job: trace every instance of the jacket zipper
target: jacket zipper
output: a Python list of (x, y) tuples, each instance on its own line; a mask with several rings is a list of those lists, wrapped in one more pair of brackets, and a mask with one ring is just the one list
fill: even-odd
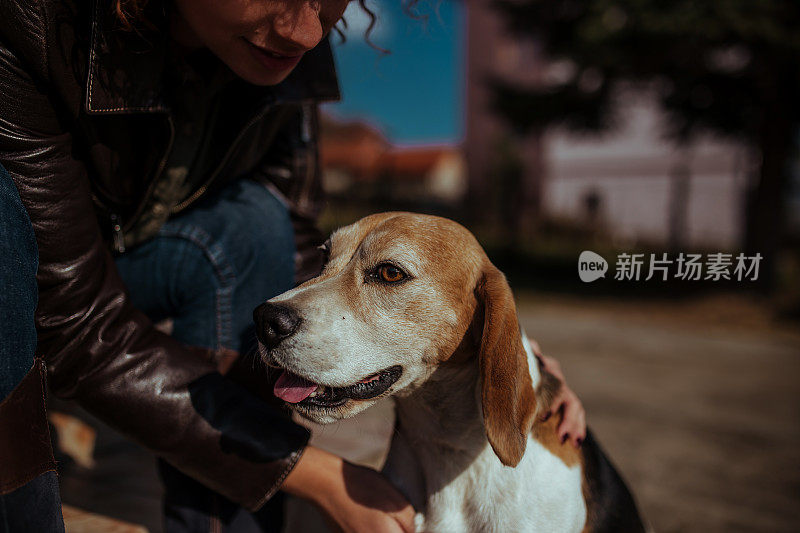
[[(315, 170), (310, 163), (312, 158), (311, 150), (316, 150), (318, 147), (313, 147), (311, 142), (312, 138), (313, 123), (314, 115), (310, 104), (303, 104), (302, 109), (303, 116), (302, 121), (301, 140), (304, 145), (303, 156), (305, 160), (303, 163), (305, 175), (303, 183), (303, 189), (299, 197), (301, 199), (307, 199), (309, 195), (309, 191), (312, 182), (311, 175)], [(300, 206), (304, 211), (308, 209), (308, 206), (304, 205)]]
[(124, 253), (126, 249), (124, 242), (124, 235), (120, 221), (120, 217), (115, 213), (111, 213), (110, 217), (112, 228), (112, 239), (114, 250), (120, 254)]
[(114, 250), (118, 253), (124, 253), (126, 249), (124, 242), (124, 233), (130, 229), (141, 214), (149, 199), (165, 167), (175, 139), (175, 128), (172, 118), (167, 114), (166, 116), (170, 131), (168, 144), (165, 152), (160, 161), (155, 174), (143, 198), (134, 213), (124, 225), (121, 224), (121, 218), (118, 214), (111, 212), (110, 216), (112, 228), (113, 244)]
[(228, 162), (233, 152), (244, 137), (246, 133), (253, 125), (264, 117), (268, 111), (274, 107), (274, 102), (267, 105), (257, 114), (252, 117), (245, 125), (235, 139), (225, 154), (219, 165), (215, 169), (201, 187), (198, 188), (190, 197), (176, 205), (172, 208), (171, 213), (175, 214), (179, 213), (196, 201), (208, 190), (208, 188)]

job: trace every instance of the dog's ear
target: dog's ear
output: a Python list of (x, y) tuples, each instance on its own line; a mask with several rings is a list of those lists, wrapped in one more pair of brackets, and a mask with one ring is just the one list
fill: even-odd
[(479, 308), (483, 310), (483, 322), (478, 354), (481, 382), (481, 398), (484, 423), (488, 439), (494, 451), (505, 466), (517, 466), (525, 451), (527, 439), (534, 420), (536, 405), (535, 395), (522, 340), (512, 293), (504, 275), (488, 261), (476, 288)]

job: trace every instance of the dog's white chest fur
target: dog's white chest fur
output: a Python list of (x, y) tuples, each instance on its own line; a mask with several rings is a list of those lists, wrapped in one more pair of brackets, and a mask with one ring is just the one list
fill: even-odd
[[(398, 436), (393, 444), (384, 473), (411, 497), (420, 512), (418, 518), (418, 531), (455, 533), (468, 532), (580, 532), (586, 521), (586, 508), (582, 493), (582, 474), (579, 466), (568, 467), (533, 438), (529, 438), (527, 450), (521, 462), (514, 468), (503, 466), (487, 443), (470, 464), (458, 474), (459, 462), (466, 457), (454, 458), (453, 453), (440, 454), (433, 448), (412, 447), (406, 438)], [(419, 476), (413, 473), (414, 468), (420, 468)]]

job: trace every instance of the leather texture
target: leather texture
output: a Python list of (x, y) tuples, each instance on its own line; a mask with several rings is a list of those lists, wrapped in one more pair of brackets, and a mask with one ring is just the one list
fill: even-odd
[(0, 495), (7, 494), (26, 484), (45, 472), (55, 470), (56, 466), (52, 450), (44, 399), (45, 395), (44, 384), (45, 373), (44, 362), (38, 358), (29, 372), (12, 392), (0, 404), (0, 456), (3, 460), (0, 470)]
[[(112, 251), (115, 233), (133, 225), (169, 152), (174, 127), (161, 83), (167, 42), (164, 31), (146, 30), (127, 32), (118, 28), (109, 1), (1, 0), (0, 13), (0, 164), (11, 174), (31, 219), (40, 252), (37, 355), (46, 361), (50, 389), (60, 397), (78, 400), (84, 407), (216, 491), (247, 508), (257, 509), (278, 487), (296, 461), (309, 437), (307, 431), (253, 404), (247, 392), (216, 375), (212, 353), (182, 345), (156, 330), (147, 318), (133, 307), (115, 268)], [(223, 121), (196, 167), (206, 176), (197, 196), (244, 175), (266, 181), (283, 193), (291, 208), (300, 253), (299, 280), (313, 275), (320, 259), (314, 248), (321, 240), (313, 225), (322, 202), (316, 141), (318, 101), (339, 97), (329, 44), (325, 42), (306, 55), (290, 77), (278, 87), (264, 88), (237, 82), (227, 89)], [(215, 397), (227, 403), (228, 412), (215, 403)], [(234, 418), (225, 415), (242, 406)]]

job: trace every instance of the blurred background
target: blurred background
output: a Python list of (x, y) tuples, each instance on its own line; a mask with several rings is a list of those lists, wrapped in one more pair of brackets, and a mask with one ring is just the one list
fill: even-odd
[[(800, 332), (800, 50), (800, 4), (792, 1), (682, 0), (467, 0), (419, 3), (407, 10), (400, 2), (372, 2), (378, 20), (370, 38), (383, 55), (362, 38), (370, 18), (351, 4), (345, 42), (336, 47), (344, 100), (327, 108), (322, 152), (330, 204), (322, 220), (329, 230), (375, 211), (399, 209), (439, 214), (460, 220), (474, 232), (515, 289), (522, 324), (549, 354), (560, 360), (572, 385), (585, 403), (589, 422), (633, 488), (643, 511), (657, 531), (796, 531), (800, 510)], [(613, 259), (622, 252), (676, 256), (683, 253), (760, 253), (763, 257), (758, 281), (667, 280), (615, 281)], [(578, 255), (590, 249), (609, 259), (611, 274), (588, 285), (577, 277)]]
[[(516, 295), (521, 323), (549, 354), (560, 360), (570, 383), (585, 404), (589, 423), (630, 485), (643, 512), (656, 531), (796, 531), (800, 513), (800, 89), (800, 4), (793, 0), (495, 0), (429, 1), (374, 0), (366, 3), (377, 18), (365, 39), (373, 19), (353, 1), (348, 9), (342, 38), (333, 38), (344, 100), (325, 107), (321, 152), (329, 201), (321, 221), (326, 232), (373, 212), (400, 209), (444, 215), (464, 223), (475, 233), (495, 263), (507, 274)], [(132, 457), (143, 452), (101, 430), (92, 439), (93, 455), (81, 464), (65, 456), (62, 488), (65, 502), (160, 530), (157, 483), (145, 467), (110, 496), (97, 488), (123, 468), (101, 460), (124, 446)], [(730, 253), (763, 256), (757, 280), (614, 279), (614, 259), (620, 254)], [(341, 426), (316, 430), (316, 442), (358, 461), (378, 467), (391, 429), (391, 405)], [(576, 273), (582, 250), (594, 250), (611, 263), (606, 278), (583, 284)]]

